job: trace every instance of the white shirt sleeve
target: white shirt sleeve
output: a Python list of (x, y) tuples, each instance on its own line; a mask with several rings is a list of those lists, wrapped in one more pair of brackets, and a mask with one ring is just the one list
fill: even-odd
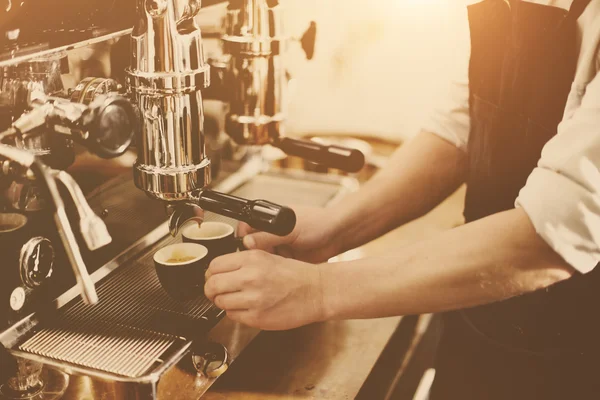
[(438, 91), (441, 95), (434, 100), (434, 107), (428, 118), (422, 127), (424, 131), (434, 134), (450, 142), (466, 152), (470, 128), (469, 101), (469, 81), (468, 76), (470, 56), (470, 35), (466, 10), (466, 7), (463, 18), (464, 29), (457, 36), (454, 45), (454, 50), (457, 56), (454, 60), (448, 60), (445, 65), (446, 71), (449, 77), (449, 86)]
[(466, 152), (470, 128), (469, 103), (469, 93), (468, 76), (465, 79), (452, 81), (449, 89), (447, 95), (442, 97), (439, 103), (431, 113), (428, 119), (422, 128), (426, 132), (434, 134), (448, 141)]
[[(595, 181), (600, 181), (600, 92), (600, 75), (594, 76), (600, 61), (597, 54), (599, 36), (597, 30), (590, 29), (584, 41), (579, 63), (584, 67), (580, 77), (587, 84), (575, 85), (570, 95), (563, 122), (559, 125), (557, 135), (544, 147), (539, 165), (532, 173), (516, 201), (516, 206), (524, 209), (541, 237), (567, 262), (582, 273), (589, 273), (600, 261), (600, 182), (590, 182), (591, 170), (595, 170)], [(470, 129), (468, 69), (470, 55), (469, 38), (466, 34), (460, 38), (456, 53), (459, 61), (448, 89), (438, 91), (446, 94), (439, 97), (432, 112), (422, 129), (436, 135), (466, 151)], [(588, 25), (600, 29), (600, 24), (586, 20)], [(598, 9), (590, 9), (587, 14), (594, 16)], [(588, 167), (582, 169), (582, 161)]]
[[(559, 126), (557, 135), (546, 144), (537, 168), (533, 171), (515, 203), (517, 207), (522, 207), (529, 216), (539, 235), (572, 266), (582, 273), (589, 273), (600, 261), (598, 242), (594, 240), (594, 232), (600, 231), (600, 219), (592, 217), (600, 215), (600, 206), (594, 186), (589, 179), (589, 168), (600, 167), (600, 73), (585, 87), (574, 86), (570, 96), (565, 118)], [(584, 215), (585, 210), (592, 211)], [(582, 163), (587, 160), (587, 164)]]

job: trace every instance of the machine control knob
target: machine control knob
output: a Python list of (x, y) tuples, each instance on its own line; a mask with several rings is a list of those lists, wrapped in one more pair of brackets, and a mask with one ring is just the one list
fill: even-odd
[(21, 249), (20, 258), (20, 274), (23, 284), (28, 288), (33, 289), (42, 285), (52, 275), (54, 259), (55, 255), (53, 247), (51, 243), (47, 238), (39, 237), (35, 237), (27, 242)]
[(226, 348), (220, 344), (212, 342), (202, 342), (204, 343), (194, 344), (192, 351), (192, 361), (196, 370), (205, 377), (212, 379), (220, 377), (224, 373), (226, 372), (229, 366), (229, 355)]
[(27, 295), (26, 290), (22, 287), (16, 287), (11, 294), (10, 299), (10, 306), (13, 311), (19, 311), (23, 308), (25, 304), (27, 299)]

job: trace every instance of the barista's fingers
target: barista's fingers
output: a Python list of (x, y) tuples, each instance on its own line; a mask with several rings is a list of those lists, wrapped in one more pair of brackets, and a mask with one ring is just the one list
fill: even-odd
[(227, 312), (227, 317), (231, 320), (253, 328), (260, 328), (259, 321), (253, 312), (248, 310), (232, 310)]
[(210, 277), (206, 282), (204, 287), (204, 291), (205, 295), (209, 300), (214, 302), (216, 297), (224, 294), (237, 292), (242, 289), (243, 286), (241, 280), (237, 275), (237, 272), (230, 272), (232, 273), (222, 274)]
[(268, 255), (266, 252), (258, 250), (251, 250), (229, 254), (219, 257), (212, 261), (206, 273), (206, 278), (207, 280), (213, 276), (220, 274), (233, 272), (242, 269), (242, 267), (249, 267), (264, 264), (265, 259)]
[(206, 274), (207, 281), (213, 275), (235, 271), (241, 268), (244, 264), (244, 257), (240, 255), (243, 253), (233, 253), (229, 254), (215, 258), (210, 264)]
[(243, 222), (240, 222), (237, 227), (236, 232), (236, 236), (239, 237), (243, 237), (249, 234), (257, 232), (258, 231), (247, 224)]
[(216, 296), (214, 300), (214, 304), (219, 308), (228, 312), (235, 311), (240, 311), (249, 309), (255, 301), (252, 294), (245, 292), (234, 292), (236, 293), (231, 293), (219, 295)]
[(280, 246), (275, 249), (275, 253), (280, 256), (286, 258), (295, 258), (294, 255), (293, 251), (287, 246)]
[(278, 236), (271, 234), (263, 232), (260, 232), (251, 234), (244, 236), (243, 243), (246, 248), (250, 250), (263, 250), (273, 254), (275, 248), (282, 245), (289, 244), (293, 242), (295, 238), (294, 233), (290, 235), (283, 237)]

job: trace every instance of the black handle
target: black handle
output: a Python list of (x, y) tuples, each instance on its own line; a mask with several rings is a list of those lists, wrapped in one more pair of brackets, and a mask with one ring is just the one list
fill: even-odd
[(249, 200), (213, 191), (207, 190), (201, 193), (198, 203), (204, 210), (212, 212), (238, 220), (246, 223), (258, 230), (274, 234), (280, 236), (285, 236), (291, 233), (295, 227), (296, 221), (296, 215), (292, 209), (263, 200)]
[(364, 167), (365, 161), (365, 156), (360, 150), (333, 145), (323, 145), (313, 141), (306, 141), (284, 138), (274, 144), (275, 146), (283, 150), (286, 154), (299, 157), (328, 167), (342, 170), (347, 172), (354, 173), (359, 171)]

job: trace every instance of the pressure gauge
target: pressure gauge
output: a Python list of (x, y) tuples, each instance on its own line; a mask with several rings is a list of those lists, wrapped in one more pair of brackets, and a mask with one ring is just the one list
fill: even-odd
[(29, 288), (33, 289), (40, 286), (52, 275), (54, 259), (54, 250), (50, 240), (42, 237), (35, 237), (25, 244), (21, 250), (20, 259), (20, 273), (23, 284)]

